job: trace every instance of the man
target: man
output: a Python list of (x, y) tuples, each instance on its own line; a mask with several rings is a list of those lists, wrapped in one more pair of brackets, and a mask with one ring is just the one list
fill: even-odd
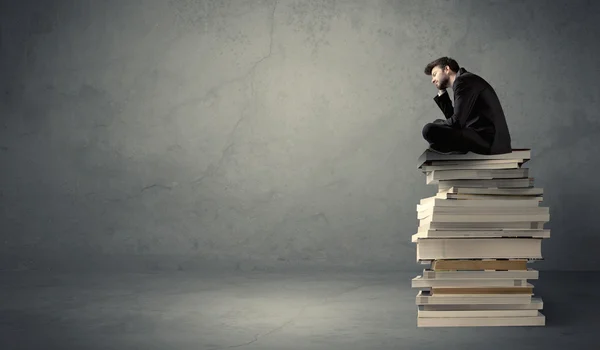
[[(434, 100), (442, 111), (447, 120), (437, 119), (432, 123), (426, 124), (422, 131), (423, 136), (430, 144), (430, 150), (440, 153), (447, 154), (472, 152), (482, 154), (499, 154), (512, 152), (511, 139), (502, 107), (494, 90), (489, 83), (479, 76), (469, 72), (465, 68), (461, 68), (453, 58), (443, 57), (428, 64), (425, 68), (425, 74), (432, 77), (431, 81), (439, 90)], [(453, 89), (454, 107), (446, 90), (449, 86)]]

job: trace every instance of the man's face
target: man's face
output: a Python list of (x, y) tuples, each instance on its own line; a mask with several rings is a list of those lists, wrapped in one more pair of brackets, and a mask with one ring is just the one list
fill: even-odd
[(441, 67), (437, 66), (432, 69), (432, 82), (439, 90), (446, 89), (448, 88), (449, 82), (448, 69), (442, 69)]

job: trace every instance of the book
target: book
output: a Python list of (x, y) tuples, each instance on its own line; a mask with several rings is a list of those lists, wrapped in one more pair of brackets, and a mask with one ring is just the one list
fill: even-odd
[(537, 207), (541, 204), (537, 197), (528, 197), (525, 199), (517, 201), (509, 197), (495, 198), (483, 198), (479, 200), (463, 200), (443, 198), (432, 196), (421, 199), (419, 204), (417, 204), (417, 211), (425, 210), (432, 207), (466, 207), (470, 208), (475, 207), (488, 207), (492, 208), (499, 207), (509, 207), (513, 208), (518, 207)]
[(441, 260), (436, 260), (431, 263), (431, 270), (436, 272), (443, 271), (491, 271), (526, 271), (528, 260), (526, 259), (475, 259), (456, 259), (452, 260), (440, 259)]
[[(532, 297), (527, 303), (515, 304), (427, 304), (417, 305), (419, 310), (428, 311), (456, 311), (479, 310), (543, 310), (543, 300), (539, 297)], [(450, 314), (446, 314), (447, 317)]]
[(417, 260), (461, 259), (496, 259), (500, 258), (517, 259), (542, 259), (541, 247), (542, 239), (534, 238), (453, 238), (449, 239), (441, 238), (433, 239), (419, 239), (417, 243)]
[(513, 188), (522, 190), (533, 187), (534, 183), (534, 178), (519, 178), (517, 179), (473, 179), (441, 180), (437, 182), (440, 191), (448, 190), (453, 187), (487, 188)]
[(508, 194), (504, 195), (490, 194), (476, 194), (454, 193), (439, 192), (434, 196), (442, 199), (465, 200), (465, 199), (472, 200), (516, 200), (536, 200), (538, 203), (543, 201), (543, 197), (540, 195), (516, 195)]
[(472, 270), (462, 271), (458, 270), (450, 271), (442, 271), (431, 269), (423, 269), (422, 275), (424, 279), (431, 280), (441, 279), (439, 280), (486, 279), (539, 279), (539, 271), (529, 268), (524, 270)]
[(449, 294), (456, 295), (467, 295), (490, 294), (523, 294), (532, 295), (534, 286), (529, 282), (526, 286), (502, 287), (450, 287), (432, 287), (430, 288), (432, 295), (445, 295)]
[(495, 326), (545, 326), (545, 315), (538, 311), (536, 316), (524, 316), (502, 317), (421, 317), (417, 317), (417, 327), (472, 327)]
[(418, 292), (415, 301), (417, 305), (449, 305), (500, 304), (529, 304), (532, 300), (532, 295), (528, 294), (507, 294), (503, 293), (491, 294), (445, 294), (433, 295), (431, 291), (422, 290)]
[(421, 220), (416, 232), (423, 232), (431, 230), (478, 230), (501, 229), (543, 229), (543, 226), (546, 221), (518, 222), (464, 222), (433, 222), (430, 220)]
[(433, 170), (426, 173), (426, 184), (436, 184), (443, 180), (468, 180), (491, 179), (510, 179), (529, 178), (529, 168), (517, 168), (515, 169), (472, 170)]
[(430, 218), (432, 221), (441, 222), (453, 222), (462, 221), (467, 222), (510, 221), (514, 222), (525, 221), (549, 221), (550, 217), (549, 207), (501, 206), (485, 206), (472, 206), (468, 207), (462, 206), (434, 206), (417, 208), (417, 216), (418, 220)]
[(514, 196), (512, 195), (521, 196), (539, 196), (543, 195), (543, 188), (528, 187), (530, 188), (480, 188), (466, 187), (454, 186), (442, 191), (442, 193), (451, 194), (466, 194), (489, 195), (493, 195)]
[(499, 278), (425, 278), (422, 274), (412, 279), (412, 288), (458, 288), (469, 287), (473, 288), (494, 287), (498, 288), (501, 287), (510, 287), (523, 286), (527, 285), (527, 279)]
[(425, 217), (419, 218), (421, 224), (426, 224), (431, 222), (440, 223), (460, 223), (464, 224), (469, 223), (493, 223), (514, 222), (512, 223), (521, 222), (548, 222), (550, 219), (549, 212), (529, 213), (526, 212), (522, 213), (512, 213), (508, 214), (498, 213), (474, 214), (462, 213), (461, 214), (445, 213), (435, 213)]
[(538, 312), (538, 309), (530, 309), (526, 308), (520, 309), (481, 310), (483, 309), (475, 310), (425, 310), (423, 306), (418, 306), (418, 317), (448, 318), (469, 317), (483, 317), (487, 318), (492, 317), (526, 317), (537, 316)]
[(434, 229), (430, 230), (419, 232), (412, 235), (411, 242), (418, 243), (418, 239), (435, 238), (517, 238), (521, 237), (526, 238), (550, 238), (550, 229), (544, 229), (540, 230), (534, 229), (506, 229), (470, 230), (453, 230)]
[(481, 169), (485, 170), (492, 169), (515, 169), (519, 168), (522, 163), (522, 160), (509, 161), (505, 162), (500, 160), (500, 161), (496, 163), (482, 162), (471, 161), (463, 162), (455, 162), (452, 164), (438, 164), (440, 163), (429, 165), (423, 165), (419, 168), (426, 173), (431, 171), (440, 170), (476, 170)]
[(453, 154), (449, 155), (441, 154), (428, 150), (424, 151), (418, 159), (418, 167), (429, 161), (440, 161), (473, 160), (509, 160), (520, 159), (524, 161), (531, 158), (531, 149), (513, 149), (512, 152), (503, 154), (491, 155), (486, 155), (469, 152), (465, 154)]

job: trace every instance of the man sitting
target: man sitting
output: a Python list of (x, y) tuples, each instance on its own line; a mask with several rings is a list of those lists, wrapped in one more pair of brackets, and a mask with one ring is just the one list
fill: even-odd
[[(500, 154), (512, 152), (511, 139), (503, 110), (495, 92), (489, 83), (479, 76), (459, 67), (454, 58), (442, 57), (428, 64), (425, 69), (425, 74), (432, 77), (432, 82), (439, 90), (434, 100), (442, 111), (446, 119), (437, 119), (433, 122), (425, 125), (422, 131), (423, 136), (430, 144), (430, 150), (445, 154), (472, 152), (482, 154)], [(454, 107), (446, 90), (449, 86), (453, 89)]]

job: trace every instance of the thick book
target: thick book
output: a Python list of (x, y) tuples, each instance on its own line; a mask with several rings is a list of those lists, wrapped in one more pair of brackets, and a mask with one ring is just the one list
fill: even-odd
[(445, 193), (443, 192), (436, 194), (436, 197), (444, 199), (459, 200), (516, 200), (527, 200), (534, 199), (539, 202), (541, 202), (544, 200), (542, 196), (530, 195), (507, 195), (485, 194), (472, 194), (456, 193), (458, 194), (450, 193)]
[(436, 213), (423, 217), (418, 217), (420, 224), (426, 224), (431, 222), (442, 223), (469, 223), (512, 222), (549, 222), (550, 220), (549, 208), (545, 207), (540, 207), (540, 212), (530, 212), (524, 211), (521, 213), (504, 213), (500, 212), (492, 213), (472, 213), (466, 212), (460, 213)]
[(539, 278), (539, 271), (529, 268), (525, 270), (509, 270), (503, 271), (485, 270), (463, 271), (438, 271), (431, 269), (423, 269), (422, 275), (424, 279), (431, 280), (447, 280), (478, 279), (485, 279), (483, 280), (492, 279), (527, 279), (527, 280)]
[(499, 207), (538, 207), (540, 203), (539, 197), (528, 197), (523, 200), (517, 200), (504, 197), (499, 199), (483, 198), (479, 200), (463, 200), (443, 198), (432, 196), (420, 200), (419, 204), (417, 204), (417, 211), (425, 210), (431, 207)]
[(482, 179), (460, 180), (441, 180), (437, 182), (438, 187), (438, 191), (448, 192), (450, 188), (455, 187), (480, 188), (517, 188), (522, 189), (533, 188), (534, 184), (534, 178), (525, 178), (521, 179)]
[(545, 239), (550, 238), (550, 229), (544, 229), (540, 230), (534, 229), (498, 229), (494, 230), (428, 230), (411, 235), (411, 242), (417, 243), (419, 239), (438, 238), (516, 238), (520, 237), (527, 238), (543, 238)]
[(513, 149), (512, 152), (503, 154), (491, 155), (478, 154), (473, 152), (468, 152), (465, 154), (451, 154), (447, 155), (434, 152), (429, 150), (425, 150), (418, 159), (418, 166), (420, 166), (426, 162), (430, 161), (457, 160), (509, 160), (520, 159), (527, 160), (531, 159), (531, 149)]
[(464, 294), (445, 294), (433, 295), (430, 291), (422, 290), (418, 292), (415, 301), (416, 305), (462, 305), (485, 304), (490, 304), (494, 305), (501, 304), (508, 304), (512, 305), (517, 304), (529, 304), (532, 300), (532, 295), (528, 294)]
[(527, 279), (499, 278), (427, 278), (421, 275), (420, 275), (412, 279), (411, 284), (411, 288), (464, 288), (469, 287), (473, 288), (494, 287), (506, 287), (527, 286)]
[[(424, 219), (433, 215), (434, 217), (431, 221), (446, 222), (466, 221), (464, 222), (498, 221), (495, 217), (503, 217), (502, 221), (535, 221), (549, 220), (550, 214), (549, 207), (487, 207), (483, 206), (477, 207), (460, 207), (434, 206), (417, 211), (417, 219)], [(458, 218), (456, 219), (441, 221), (445, 217)], [(542, 217), (545, 219), (538, 220), (537, 217)], [(465, 215), (465, 220), (459, 219)], [(536, 218), (531, 220), (522, 218)], [(439, 220), (435, 220), (436, 214)]]
[(434, 170), (426, 173), (426, 184), (436, 184), (441, 180), (462, 180), (505, 179), (529, 178), (529, 168), (519, 168), (517, 169), (505, 169), (483, 170)]
[(495, 294), (525, 294), (532, 295), (534, 287), (531, 283), (527, 283), (526, 286), (502, 287), (454, 287), (450, 288), (446, 287), (434, 287), (430, 288), (432, 295), (439, 295), (441, 294), (446, 295), (450, 294), (455, 295), (462, 295)]
[(519, 309), (503, 309), (489, 310), (491, 309), (481, 310), (476, 309), (472, 310), (426, 310), (425, 307), (422, 305), (418, 307), (418, 317), (446, 318), (469, 317), (487, 317), (485, 318), (494, 317), (530, 317), (538, 315), (538, 309), (531, 309), (527, 308)]
[(481, 169), (485, 170), (492, 169), (516, 169), (521, 167), (522, 160), (517, 160), (513, 161), (501, 161), (498, 163), (491, 163), (490, 161), (486, 161), (475, 163), (475, 161), (457, 162), (446, 162), (450, 164), (423, 165), (419, 168), (425, 173), (437, 170), (470, 170)]
[(452, 194), (491, 195), (514, 196), (542, 196), (544, 192), (542, 188), (528, 187), (530, 188), (502, 188), (482, 187), (478, 188), (468, 187), (463, 187), (459, 186), (454, 186), (444, 190), (438, 192), (439, 195), (448, 194)]
[(447, 273), (462, 271), (467, 272), (478, 271), (482, 272), (495, 271), (525, 271), (529, 269), (527, 267), (528, 259), (481, 259), (471, 260), (459, 259), (457, 260), (436, 260), (431, 263), (431, 269), (435, 272), (449, 272)]
[(457, 311), (480, 310), (542, 310), (544, 305), (542, 298), (537, 296), (531, 298), (530, 302), (519, 304), (446, 304), (432, 304), (418, 305), (418, 310), (431, 311)]
[(424, 260), (455, 259), (542, 259), (542, 250), (541, 252), (542, 239), (534, 238), (454, 238), (449, 239), (441, 238), (439, 239), (420, 239), (417, 243), (417, 261)]
[(463, 327), (510, 326), (545, 326), (545, 316), (540, 312), (535, 316), (492, 317), (417, 317), (417, 327)]
[(539, 221), (503, 222), (434, 222), (430, 220), (420, 220), (417, 230), (418, 233), (425, 232), (431, 230), (473, 230), (518, 229), (543, 229), (544, 224), (548, 221)]

